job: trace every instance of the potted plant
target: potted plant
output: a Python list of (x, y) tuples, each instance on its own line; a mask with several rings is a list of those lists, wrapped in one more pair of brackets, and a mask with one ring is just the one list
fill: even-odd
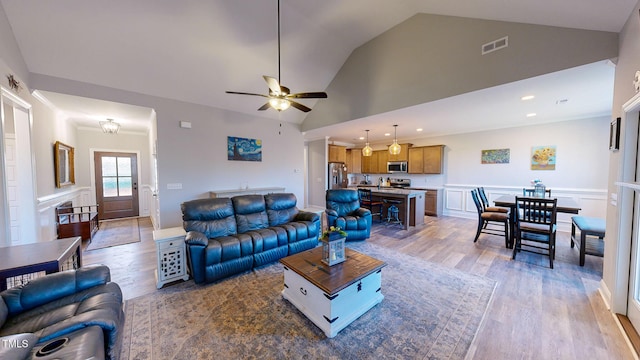
[(323, 232), (321, 239), (327, 239), (332, 240), (347, 236), (347, 233), (340, 228), (341, 227), (332, 226)]
[(328, 230), (324, 231), (322, 236), (320, 239), (323, 248), (323, 252), (321, 261), (327, 265), (331, 266), (342, 262), (346, 260), (345, 251), (345, 240), (347, 233), (338, 227), (331, 226)]

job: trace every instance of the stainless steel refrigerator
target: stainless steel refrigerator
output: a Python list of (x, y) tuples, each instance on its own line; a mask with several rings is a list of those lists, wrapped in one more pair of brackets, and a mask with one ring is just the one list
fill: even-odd
[(347, 170), (345, 163), (339, 162), (328, 162), (329, 185), (329, 189), (347, 188), (348, 183)]

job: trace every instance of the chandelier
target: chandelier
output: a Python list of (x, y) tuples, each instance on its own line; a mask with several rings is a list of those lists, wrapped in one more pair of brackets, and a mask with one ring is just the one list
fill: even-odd
[(104, 133), (111, 134), (117, 134), (120, 128), (120, 124), (116, 122), (112, 119), (108, 119), (105, 121), (100, 121), (99, 123)]

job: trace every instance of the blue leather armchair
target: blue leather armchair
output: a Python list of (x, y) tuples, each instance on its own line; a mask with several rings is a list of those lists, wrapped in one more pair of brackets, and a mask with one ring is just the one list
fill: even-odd
[(329, 226), (335, 226), (339, 227), (347, 233), (346, 241), (364, 240), (370, 237), (372, 218), (370, 210), (365, 208), (360, 207), (358, 192), (354, 189), (331, 189), (326, 191), (326, 208), (327, 222)]

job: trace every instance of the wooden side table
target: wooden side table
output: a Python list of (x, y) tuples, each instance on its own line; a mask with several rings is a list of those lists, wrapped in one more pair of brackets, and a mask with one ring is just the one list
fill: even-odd
[(159, 289), (166, 284), (181, 279), (185, 281), (189, 279), (186, 266), (186, 249), (184, 241), (186, 233), (184, 229), (180, 227), (162, 229), (153, 231), (153, 238), (156, 244), (157, 256), (157, 265), (156, 274), (157, 288)]
[(0, 249), (0, 291), (25, 283), (32, 279), (43, 275), (71, 269), (76, 269), (82, 266), (81, 251), (81, 236), (76, 237), (7, 247)]

